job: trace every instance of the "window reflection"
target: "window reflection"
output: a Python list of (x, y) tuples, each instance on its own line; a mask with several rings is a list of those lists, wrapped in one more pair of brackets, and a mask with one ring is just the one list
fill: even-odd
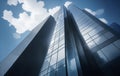
[(92, 41), (88, 43), (89, 48), (92, 48), (96, 46), (96, 45), (94, 41)]
[(89, 39), (91, 37), (87, 34), (84, 36), (83, 36), (85, 40)]
[(99, 65), (101, 66), (107, 63), (108, 61), (107, 57), (106, 57), (102, 51), (103, 50), (99, 50), (99, 52), (98, 50), (95, 56), (96, 59)]
[(114, 45), (118, 47), (120, 50), (120, 40), (118, 40), (114, 42)]
[(64, 58), (65, 58), (65, 54), (64, 49), (63, 49), (59, 51), (58, 54), (58, 62)]
[(103, 30), (104, 29), (100, 26), (97, 27), (88, 34), (91, 36), (93, 36)]
[(95, 43), (99, 45), (100, 44), (107, 40), (103, 35), (101, 36), (97, 37), (99, 38), (94, 39)]
[(47, 70), (45, 70), (41, 72), (40, 76), (44, 76), (47, 72)]
[(112, 38), (114, 35), (112, 33), (108, 32), (103, 35), (108, 39)]
[(57, 57), (57, 53), (54, 54), (54, 56), (53, 54), (50, 62), (50, 65), (52, 65), (56, 63)]
[(111, 44), (107, 46), (102, 49), (103, 52), (110, 61), (116, 58), (116, 57), (120, 56), (120, 49), (119, 49), (112, 44)]
[[(64, 45), (65, 47), (64, 41), (65, 43), (64, 38), (64, 27), (63, 14), (61, 14), (57, 15), (61, 17), (56, 18), (57, 21), (55, 29), (50, 43), (48, 51), (43, 64), (40, 74), (40, 76), (55, 76), (59, 74), (59, 76), (63, 75), (61, 76), (66, 76), (64, 69), (65, 69), (65, 54)], [(63, 12), (64, 11), (60, 12), (63, 13)]]

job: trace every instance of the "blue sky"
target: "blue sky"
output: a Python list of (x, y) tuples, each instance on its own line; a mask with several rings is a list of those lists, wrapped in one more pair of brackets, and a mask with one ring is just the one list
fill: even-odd
[(61, 5), (65, 4), (66, 1), (69, 3), (71, 3), (71, 2), (77, 6), (82, 9), (86, 9), (89, 12), (94, 15), (101, 20), (107, 23), (108, 25), (114, 22), (120, 24), (120, 1), (118, 0), (68, 0), (38, 0), (40, 1), (32, 0), (0, 0), (0, 61), (1, 61), (17, 46), (29, 33), (35, 26), (35, 25), (39, 24), (42, 20), (50, 14), (54, 14), (60, 7)]

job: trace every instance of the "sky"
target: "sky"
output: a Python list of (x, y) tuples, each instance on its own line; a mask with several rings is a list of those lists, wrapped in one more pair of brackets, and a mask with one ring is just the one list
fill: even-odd
[(61, 8), (59, 7), (63, 5), (68, 6), (69, 4), (73, 4), (80, 8), (85, 10), (92, 14), (105, 23), (109, 25), (115, 22), (119, 24), (120, 24), (120, 0), (0, 0), (0, 62), (18, 45), (32, 30), (37, 25), (43, 20), (50, 15), (52, 15)]

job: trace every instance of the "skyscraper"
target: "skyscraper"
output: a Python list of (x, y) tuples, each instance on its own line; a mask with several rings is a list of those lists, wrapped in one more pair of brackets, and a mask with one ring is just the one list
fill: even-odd
[(68, 8), (64, 7), (61, 8), (54, 16), (50, 16), (34, 29), (28, 37), (4, 60), (0, 65), (1, 75), (10, 76), (119, 76), (120, 74), (120, 45), (120, 36), (108, 26), (92, 15), (87, 12), (87, 11), (79, 9), (79, 8), (71, 4)]

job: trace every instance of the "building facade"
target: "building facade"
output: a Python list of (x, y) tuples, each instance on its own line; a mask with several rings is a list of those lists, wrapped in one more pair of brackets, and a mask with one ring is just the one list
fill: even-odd
[[(79, 8), (73, 5), (71, 5), (67, 8), (63, 6), (54, 16), (52, 16), (48, 17), (43, 23), (43, 24), (38, 25), (31, 33), (28, 38), (30, 38), (31, 39), (26, 39), (23, 41), (30, 40), (29, 43), (24, 44), (24, 42), (19, 45), (14, 51), (16, 52), (15, 55), (19, 51), (18, 48), (22, 51), (18, 54), (20, 55), (14, 56), (15, 60), (10, 58), (10, 57), (14, 57), (12, 52), (0, 65), (1, 69), (1, 75), (10, 76), (120, 76), (120, 35), (115, 31), (95, 17), (87, 12), (87, 11), (79, 9)], [(7, 63), (10, 59), (11, 61), (12, 62), (8, 63)], [(22, 49), (21, 49), (22, 47), (23, 46), (26, 48)], [(38, 31), (34, 32), (37, 28)], [(42, 27), (39, 26), (42, 25)]]

